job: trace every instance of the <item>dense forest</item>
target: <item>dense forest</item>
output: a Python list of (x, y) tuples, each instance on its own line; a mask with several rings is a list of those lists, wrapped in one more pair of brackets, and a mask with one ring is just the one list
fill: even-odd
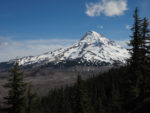
[(23, 78), (23, 74), (20, 69), (18, 63), (15, 64), (12, 70), (10, 70), (11, 75), (9, 79), (8, 78), (8, 83), (3, 86), (8, 89), (8, 96), (4, 97), (5, 103), (4, 101), (5, 106), (0, 107), (2, 113), (150, 113), (150, 70), (150, 36), (149, 21), (146, 17), (142, 19), (138, 16), (138, 11), (137, 7), (133, 15), (134, 19), (134, 23), (132, 28), (132, 32), (131, 39), (129, 44), (130, 48), (129, 50), (131, 57), (127, 61), (126, 65), (116, 69), (112, 69), (104, 73), (97, 76), (92, 75), (88, 80), (82, 80), (79, 72), (78, 75), (76, 84), (72, 86), (68, 86), (50, 91), (48, 95), (44, 97), (38, 97), (32, 90), (31, 85), (24, 83)]

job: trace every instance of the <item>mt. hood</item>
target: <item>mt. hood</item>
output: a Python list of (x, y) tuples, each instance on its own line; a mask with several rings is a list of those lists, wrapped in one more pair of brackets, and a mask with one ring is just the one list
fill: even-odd
[(67, 48), (61, 49), (60, 49), (42, 54), (38, 56), (30, 56), (21, 58), (18, 60), (20, 65), (24, 65), (23, 66), (27, 65), (36, 64), (40, 64), (42, 65), (50, 63), (54, 65), (60, 64), (64, 64), (64, 65), (68, 63), (72, 65), (82, 65), (80, 64), (87, 65), (106, 65), (121, 64), (125, 63), (127, 58), (129, 58), (129, 54), (127, 50), (119, 45), (115, 42), (108, 39), (94, 31), (88, 31), (82, 39), (71, 46)]

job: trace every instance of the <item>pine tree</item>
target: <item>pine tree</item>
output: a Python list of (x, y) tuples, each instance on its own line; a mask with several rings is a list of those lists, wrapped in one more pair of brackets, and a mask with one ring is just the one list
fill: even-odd
[(132, 38), (129, 45), (133, 48), (130, 49), (131, 57), (129, 61), (131, 67), (130, 72), (129, 72), (131, 76), (129, 76), (129, 80), (131, 81), (131, 89), (132, 89), (130, 93), (132, 93), (136, 97), (131, 100), (133, 100), (132, 103), (129, 104), (133, 106), (132, 107), (131, 109), (135, 109), (134, 110), (138, 108), (140, 103), (145, 100), (145, 90), (147, 86), (149, 83), (145, 81), (149, 81), (149, 77), (146, 75), (150, 75), (147, 73), (150, 73), (149, 64), (149, 46), (149, 39), (150, 35), (149, 32), (150, 32), (148, 28), (149, 25), (147, 17), (142, 20), (141, 21), (138, 15), (138, 9), (136, 8), (134, 15), (134, 25), (132, 29), (133, 35), (130, 37)]
[(130, 75), (128, 79), (129, 79), (130, 82), (131, 80), (131, 86), (130, 86), (132, 95), (136, 95), (133, 97), (137, 98), (139, 96), (140, 92), (140, 87), (142, 83), (142, 80), (143, 76), (141, 72), (141, 68), (143, 63), (144, 54), (145, 52), (144, 48), (145, 40), (142, 34), (142, 21), (139, 17), (138, 13), (138, 9), (136, 8), (133, 16), (134, 18), (134, 24), (131, 30), (132, 30), (133, 34), (132, 33), (131, 39), (129, 45), (129, 46), (133, 47), (130, 50), (131, 58), (129, 60), (130, 66), (130, 68), (131, 66), (130, 71), (128, 75)]
[(37, 102), (36, 98), (36, 94), (31, 91), (31, 87), (32, 88), (30, 84), (28, 86), (27, 93), (27, 97), (26, 95), (27, 100), (27, 104), (26, 113), (35, 113), (35, 108), (37, 103), (35, 102)]
[(102, 100), (99, 96), (98, 100), (95, 101), (98, 101), (98, 113), (105, 113), (105, 108), (102, 102)]
[(144, 40), (144, 49), (145, 51), (143, 59), (144, 65), (142, 68), (143, 78), (141, 86), (141, 92), (140, 96), (143, 98), (145, 94), (149, 95), (150, 93), (150, 82), (149, 84), (150, 76), (150, 66), (149, 68), (150, 64), (150, 33), (149, 24), (149, 20), (145, 17), (142, 22), (142, 31), (141, 33)]
[(147, 27), (149, 27), (149, 23), (147, 18), (145, 17), (142, 22), (142, 33), (141, 31), (143, 42), (143, 51), (144, 49), (143, 54), (143, 63), (150, 64), (150, 29)]
[(119, 87), (116, 81), (115, 81), (113, 76), (110, 76), (111, 80), (111, 88), (109, 100), (109, 105), (108, 103), (109, 107), (108, 105), (109, 109), (109, 112), (115, 113), (113, 112), (118, 113), (122, 112), (121, 111), (121, 101)]
[(91, 109), (90, 108), (89, 99), (86, 91), (83, 84), (83, 81), (80, 75), (78, 75), (77, 80), (76, 88), (75, 97), (75, 103), (73, 104), (75, 104), (74, 108), (75, 106), (74, 111), (76, 113), (89, 113)]
[(130, 47), (131, 45), (131, 49), (129, 49), (130, 55), (131, 53), (131, 58), (129, 60), (129, 64), (133, 66), (131, 67), (135, 69), (138, 65), (139, 66), (141, 62), (140, 59), (141, 61), (141, 52), (140, 47), (142, 42), (141, 35), (141, 21), (138, 14), (138, 10), (137, 7), (133, 16), (134, 18), (134, 24), (131, 30), (132, 30), (133, 34), (132, 33), (131, 39), (129, 45)]
[(59, 92), (59, 98), (58, 109), (58, 113), (66, 113), (70, 112), (70, 109), (68, 107), (68, 101), (66, 97), (65, 96), (65, 92), (63, 91), (65, 91), (62, 87)]
[(6, 103), (8, 107), (8, 112), (11, 113), (24, 113), (25, 111), (25, 93), (26, 85), (23, 80), (23, 73), (20, 68), (18, 62), (16, 62), (13, 68), (9, 71), (11, 74), (9, 78), (7, 83), (3, 86), (6, 88), (8, 88), (8, 96), (4, 97), (5, 101), (5, 105)]

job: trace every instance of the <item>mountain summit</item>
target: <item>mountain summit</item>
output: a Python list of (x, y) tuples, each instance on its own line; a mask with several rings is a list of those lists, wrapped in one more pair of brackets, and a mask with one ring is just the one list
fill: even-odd
[(96, 42), (99, 41), (103, 41), (101, 40), (105, 38), (100, 34), (94, 31), (90, 31), (86, 33), (80, 41), (85, 40), (83, 41), (91, 42), (92, 43), (96, 41)]
[(71, 46), (67, 48), (64, 49), (60, 49), (42, 54), (38, 56), (32, 56), (26, 57), (19, 59), (19, 64), (22, 65), (39, 64), (41, 63), (42, 65), (45, 64), (49, 63), (54, 64), (60, 64), (60, 63), (65, 65), (65, 64), (69, 63), (73, 65), (79, 64), (79, 65), (83, 64), (84, 65), (107, 65), (120, 64), (125, 63), (126, 59), (129, 58), (129, 54), (127, 50), (116, 43), (106, 38), (100, 34), (94, 31), (90, 31), (86, 33), (82, 39)]

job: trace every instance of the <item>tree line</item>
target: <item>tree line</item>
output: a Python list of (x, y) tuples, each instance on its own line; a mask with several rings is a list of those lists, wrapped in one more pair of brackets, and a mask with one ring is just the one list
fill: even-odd
[(127, 65), (116, 69), (112, 69), (98, 76), (92, 76), (88, 79), (84, 81), (78, 73), (77, 83), (72, 86), (67, 86), (63, 88), (57, 89), (50, 91), (48, 95), (44, 97), (38, 97), (33, 93), (30, 85), (26, 84), (23, 80), (23, 74), (19, 67), (18, 63), (15, 64), (12, 70), (10, 70), (11, 75), (4, 87), (8, 88), (8, 95), (4, 99), (6, 105), (2, 112), (11, 113), (149, 113), (150, 111), (149, 107), (150, 103), (150, 43), (150, 36), (149, 21), (146, 17), (142, 19), (140, 18), (138, 12), (137, 7), (133, 15), (134, 19), (134, 23), (131, 29), (132, 33), (131, 39), (129, 43), (130, 48), (129, 51), (131, 57), (127, 61)]

